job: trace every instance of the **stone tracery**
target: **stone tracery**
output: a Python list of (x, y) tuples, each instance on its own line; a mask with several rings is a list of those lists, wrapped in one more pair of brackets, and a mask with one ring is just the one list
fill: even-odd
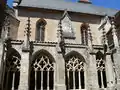
[(85, 88), (85, 84), (84, 79), (85, 78), (84, 75), (84, 62), (82, 61), (77, 57), (73, 56), (74, 57), (69, 58), (69, 60), (66, 64), (67, 73), (68, 81), (68, 88), (71, 89), (84, 89)]
[(38, 57), (32, 65), (32, 69), (33, 69), (31, 72), (31, 73), (33, 77), (29, 77), (31, 78), (31, 81), (34, 77), (34, 80), (30, 82), (32, 85), (33, 81), (35, 84), (36, 85), (29, 89), (32, 90), (37, 90), (42, 89), (40, 90), (46, 89), (47, 90), (54, 89), (54, 62), (52, 62), (50, 58), (48, 56), (44, 55), (42, 55), (38, 56)]

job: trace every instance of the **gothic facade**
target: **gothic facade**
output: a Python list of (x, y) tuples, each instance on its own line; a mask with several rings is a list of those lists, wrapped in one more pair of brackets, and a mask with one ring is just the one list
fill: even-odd
[[(15, 16), (21, 24), (14, 24), (15, 29), (10, 25), (4, 25), (2, 35), (3, 35), (1, 43), (0, 62), (0, 84), (1, 90), (119, 90), (120, 88), (120, 60), (119, 62), (120, 54), (119, 41), (117, 33), (116, 19), (115, 16), (118, 11), (94, 6), (92, 3), (86, 0), (79, 1), (78, 3), (67, 2), (63, 0), (15, 0), (14, 2)], [(6, 22), (9, 22), (9, 19), (7, 17)]]

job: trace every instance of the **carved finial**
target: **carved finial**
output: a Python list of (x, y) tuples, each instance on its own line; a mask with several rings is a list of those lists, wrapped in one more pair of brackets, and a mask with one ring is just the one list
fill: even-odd
[(26, 26), (24, 33), (25, 31), (25, 37), (24, 44), (23, 51), (28, 51), (29, 49), (30, 36), (32, 35), (30, 35), (31, 31), (30, 32), (31, 28), (30, 25), (31, 27), (30, 21), (30, 17), (28, 17), (27, 24), (26, 23), (27, 28)]
[(5, 34), (4, 38), (6, 39), (10, 38), (10, 20), (8, 16), (6, 16), (5, 18), (4, 25), (4, 29), (5, 33), (4, 36)]
[(119, 50), (119, 44), (117, 34), (115, 24), (115, 18), (113, 17), (111, 21), (111, 26), (113, 38), (114, 44), (116, 49), (117, 47)]
[(63, 38), (63, 29), (62, 31), (61, 19), (58, 25), (58, 38)]
[(88, 26), (88, 30), (89, 38), (92, 44), (93, 38), (92, 40), (92, 35), (91, 31), (90, 26)]
[(61, 19), (58, 25), (58, 45), (59, 43), (58, 48), (60, 48), (61, 50), (58, 49), (58, 52), (62, 52), (60, 53), (65, 54), (65, 44), (64, 40), (62, 27), (61, 23)]
[(106, 32), (104, 27), (102, 30), (102, 35), (103, 33), (102, 38), (103, 38), (102, 41), (103, 39), (103, 44), (106, 44)]
[(27, 21), (29, 22), (25, 25), (27, 25), (26, 29), (25, 27), (26, 31), (25, 32), (28, 38), (30, 38), (31, 34), (30, 36), (31, 30), (30, 32), (31, 28), (30, 26), (31, 26), (30, 22), (30, 18), (29, 16)]
[(92, 38), (92, 35), (91, 30), (89, 24), (88, 27), (88, 45), (91, 51), (92, 50), (93, 50), (92, 44), (93, 46), (92, 40), (93, 42)]
[(104, 55), (108, 50), (107, 40), (105, 28), (102, 29), (103, 33), (102, 31), (103, 36), (102, 34), (103, 47), (104, 49)]
[(112, 29), (115, 29), (115, 27), (114, 16), (111, 20), (111, 25)]
[(67, 15), (70, 19), (67, 9), (65, 9), (63, 15), (61, 19), (65, 17)]

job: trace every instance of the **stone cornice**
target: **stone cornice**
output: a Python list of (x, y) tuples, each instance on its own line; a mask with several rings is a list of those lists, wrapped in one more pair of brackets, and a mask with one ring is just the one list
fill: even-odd
[(24, 41), (22, 40), (11, 40), (11, 44), (19, 45), (23, 44)]
[(57, 42), (47, 42), (35, 41), (29, 41), (33, 43), (33, 46), (56, 46), (57, 44)]
[[(57, 47), (55, 46), (59, 43), (55, 42), (48, 42), (34, 41), (29, 41), (33, 43), (33, 46), (52, 46)], [(69, 47), (73, 48), (71, 47), (76, 48), (87, 48), (89, 46), (80, 44), (70, 43), (65, 43), (65, 47)], [(11, 40), (11, 44), (18, 45), (24, 44), (22, 43), (25, 41), (22, 40)], [(103, 45), (93, 45), (93, 48), (96, 49), (103, 50)]]

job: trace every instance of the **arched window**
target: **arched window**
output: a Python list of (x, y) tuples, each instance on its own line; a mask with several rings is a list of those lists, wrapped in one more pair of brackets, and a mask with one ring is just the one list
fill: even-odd
[(30, 86), (29, 90), (53, 90), (54, 88), (54, 62), (50, 59), (48, 55), (44, 53), (40, 53), (38, 57), (33, 61), (31, 65), (30, 80)]
[(21, 67), (20, 62), (21, 57), (18, 55), (17, 56), (17, 52), (13, 49), (13, 52), (10, 51), (11, 54), (9, 56), (8, 53), (6, 54), (8, 55), (7, 58), (5, 68), (3, 82), (3, 90), (14, 90), (12, 89), (17, 90), (18, 90), (20, 78), (20, 65)]
[(45, 35), (45, 29), (46, 21), (43, 19), (41, 19), (37, 21), (36, 26), (36, 40), (39, 41), (44, 41)]
[(99, 88), (106, 88), (107, 86), (107, 80), (106, 76), (105, 63), (104, 56), (102, 52), (100, 51), (99, 50), (96, 54), (96, 60), (97, 64), (96, 62), (98, 76), (98, 82)]
[(67, 81), (67, 88), (70, 89), (85, 89), (85, 79), (84, 72), (85, 74), (84, 67), (84, 61), (82, 61), (79, 57), (75, 55), (76, 56), (72, 55), (69, 55), (71, 56), (67, 59), (66, 66)]
[(85, 23), (84, 22), (81, 26), (81, 38), (82, 44), (87, 45), (88, 45), (88, 25)]

